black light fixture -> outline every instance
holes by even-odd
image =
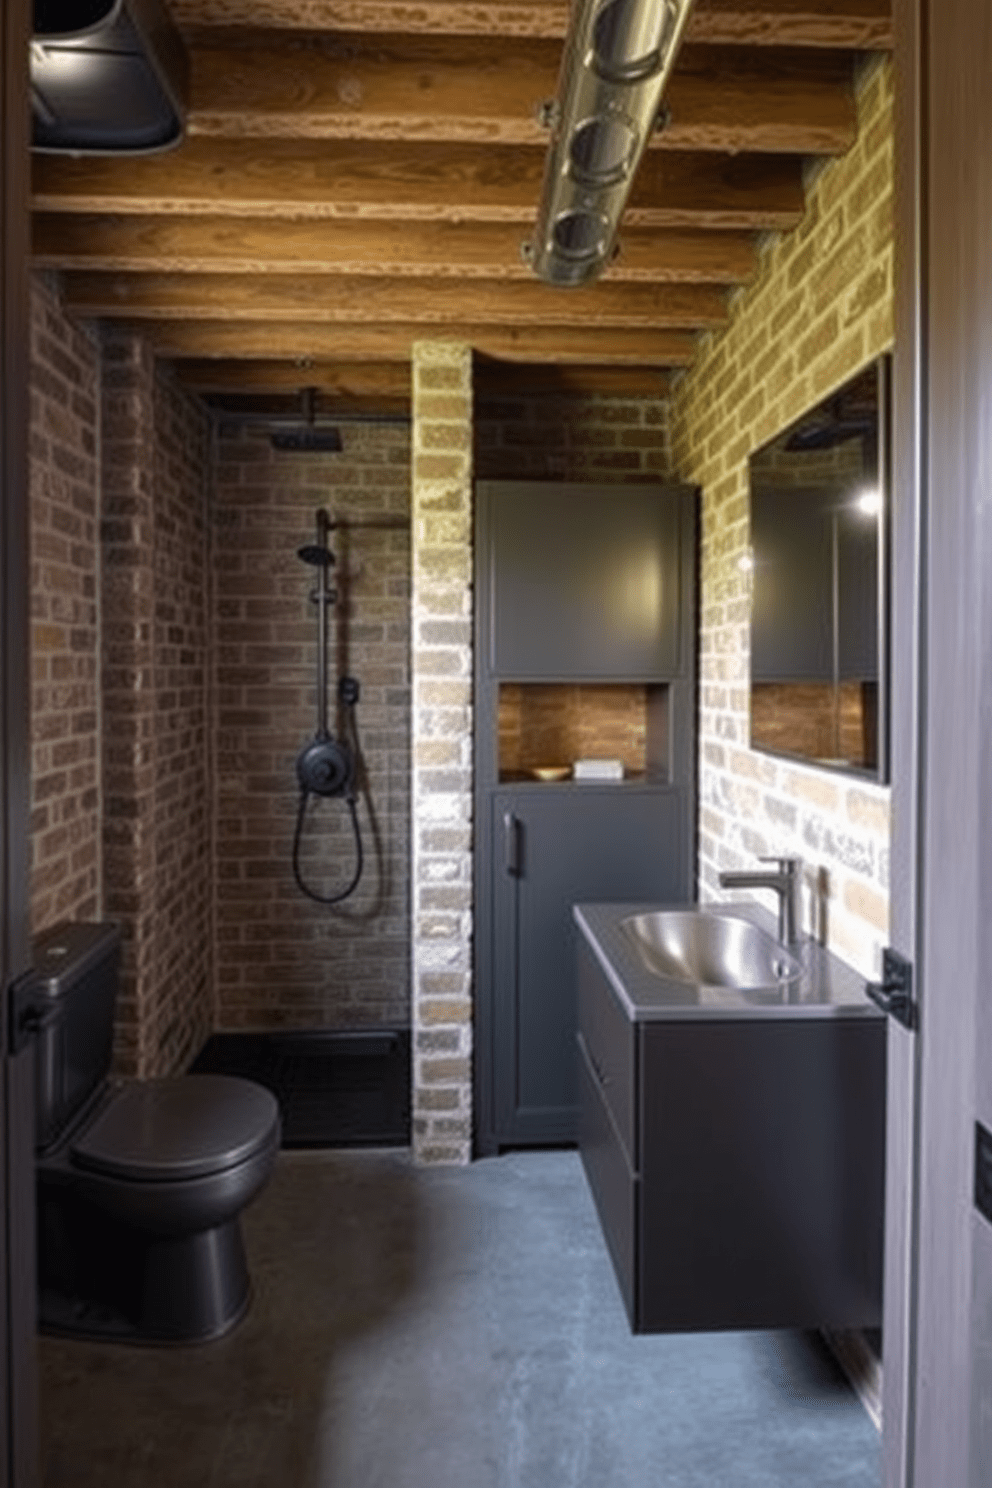
[[[523,244],[523,254],[539,277],[556,286],[575,286],[594,279],[611,259],[618,227],[641,156],[658,124],[662,99],[684,32],[692,0],[576,0],[565,44],[556,100],[543,109],[552,130],[533,240]]]
[[[149,153],[168,149],[180,142],[184,134],[189,65],[182,40],[161,0],[35,0],[33,37],[30,52],[30,76],[34,125],[33,148],[44,151],[83,153]]]

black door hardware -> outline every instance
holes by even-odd
[[[865,987],[866,995],[884,1012],[892,1016],[906,1028],[911,1031],[917,1027],[917,1009],[913,997],[912,974],[912,964],[898,953],[890,948],[883,950],[882,982],[868,982]]]
[[[8,1028],[9,1050],[12,1055],[17,1055],[48,1025],[55,1020],[56,1014],[38,995],[38,977],[32,969],[12,982],[7,989]]]

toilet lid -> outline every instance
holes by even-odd
[[[243,1162],[274,1141],[278,1141],[279,1111],[271,1092],[247,1080],[219,1075],[190,1075],[177,1078],[129,1084],[120,1089],[73,1145],[72,1156],[80,1166],[116,1177],[164,1181],[205,1176]]]

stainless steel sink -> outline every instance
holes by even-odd
[[[655,911],[627,917],[620,926],[635,945],[647,970],[659,976],[703,987],[727,988],[745,992],[758,992],[787,988],[804,974],[802,964],[771,935],[746,919],[703,909]]]

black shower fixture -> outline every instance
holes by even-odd
[[[338,427],[318,421],[316,415],[316,389],[309,387],[301,390],[301,398],[304,423],[272,430],[270,437],[272,449],[288,452],[341,452],[343,445]]]
[[[188,60],[183,41],[161,0],[35,0],[30,58],[30,81],[33,117],[33,148],[40,151],[111,154],[153,153],[176,146],[183,138],[188,87]]]
[[[317,683],[317,727],[314,737],[297,755],[296,770],[300,794],[292,853],[294,876],[299,889],[312,900],[330,906],[348,897],[358,885],[363,869],[363,846],[357,812],[359,747],[355,711],[360,691],[358,680],[346,675],[339,679],[336,695],[346,734],[335,738],[328,726],[327,663],[329,612],[337,600],[337,591],[330,586],[329,575],[336,561],[327,541],[332,523],[326,510],[320,508],[316,515],[316,542],[303,545],[297,552],[302,562],[317,569],[317,585],[310,597],[318,608]],[[344,888],[326,894],[312,888],[302,877],[299,859],[306,812],[310,797],[343,798],[349,811],[355,844],[354,872]]]

